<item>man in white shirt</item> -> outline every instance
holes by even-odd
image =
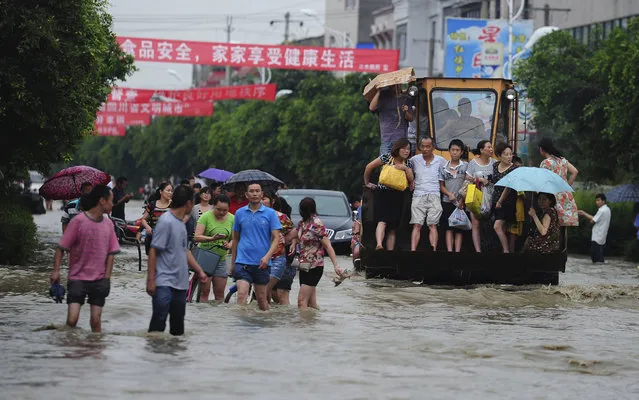
[[[606,204],[606,196],[600,193],[596,195],[595,202],[598,208],[598,210],[594,217],[582,210],[577,211],[579,214],[591,222],[593,225],[591,237],[591,258],[593,263],[604,263],[604,247],[606,240],[611,218],[611,210]]]
[[[411,239],[411,252],[416,250],[420,240],[422,226],[425,221],[429,228],[429,238],[430,244],[434,251],[437,249],[438,237],[437,225],[441,216],[442,212],[439,177],[440,168],[445,164],[446,159],[433,153],[434,149],[434,143],[432,137],[425,137],[420,140],[419,147],[420,153],[411,158],[413,165],[415,178],[414,183],[414,190],[411,208],[411,219],[410,224],[413,224]]]

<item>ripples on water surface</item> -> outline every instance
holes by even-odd
[[[67,306],[54,303],[44,295],[48,287],[47,278],[52,259],[45,257],[44,265],[29,267],[0,267],[0,398],[110,398],[302,398],[397,399],[408,398],[506,398],[529,399],[548,398],[639,399],[639,285],[639,271],[631,264],[616,261],[596,267],[581,258],[571,258],[558,287],[481,286],[468,288],[432,288],[404,282],[355,278],[334,289],[326,275],[317,290],[322,311],[300,314],[296,307],[275,307],[267,313],[236,305],[192,304],[187,306],[187,334],[180,338],[146,333],[151,311],[150,299],[144,292],[145,274],[137,272],[136,252],[127,246],[118,258],[110,295],[103,313],[103,335],[90,334],[87,306],[83,307],[79,329],[70,330],[63,327]],[[37,217],[41,232],[56,232],[55,213]],[[297,282],[290,297],[296,298]],[[348,258],[339,258],[344,266]]]

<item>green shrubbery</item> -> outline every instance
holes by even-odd
[[[639,260],[639,245],[637,242],[636,231],[633,225],[635,214],[632,203],[607,203],[611,210],[611,222],[606,242],[605,254],[609,256],[624,256],[629,259]],[[588,253],[590,250],[590,241],[592,229],[592,224],[584,218],[580,218],[580,226],[569,228],[568,233],[568,247],[570,252],[575,253]],[[595,203],[595,198],[596,192],[588,191],[577,191],[573,194],[579,208],[594,216],[597,210]]]
[[[31,212],[22,204],[18,198],[11,197],[0,200],[0,264],[25,264],[33,251],[36,243],[36,227]]]

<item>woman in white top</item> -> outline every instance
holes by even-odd
[[[470,161],[466,170],[467,179],[473,183],[479,183],[483,186],[490,184],[488,178],[489,178],[493,171],[493,165],[496,161],[492,158],[493,152],[493,148],[491,142],[487,140],[482,140],[477,144],[477,149],[473,153],[477,156]],[[472,236],[473,242],[476,252],[481,252],[480,223],[479,219],[471,212],[472,230]]]

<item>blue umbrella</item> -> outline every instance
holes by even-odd
[[[625,184],[616,187],[606,193],[606,197],[608,202],[618,203],[619,202],[630,202],[639,203],[639,184]]]
[[[201,178],[206,178],[218,182],[224,182],[233,175],[233,173],[225,170],[210,168],[197,175]]]
[[[523,191],[540,192],[554,194],[565,192],[572,192],[574,191],[568,183],[564,181],[561,177],[548,169],[532,167],[519,167],[511,172],[495,184],[497,186],[502,186],[510,188],[516,191]]]

